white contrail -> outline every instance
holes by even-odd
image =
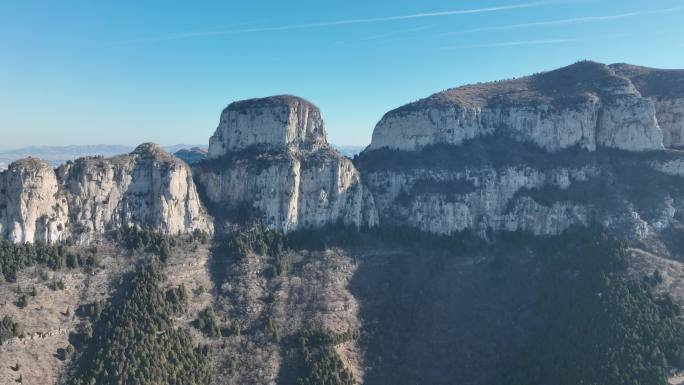
[[[418,13],[405,15],[352,19],[289,25],[270,27],[259,27],[242,29],[190,32],[173,34],[162,36],[138,39],[119,42],[119,44],[134,43],[144,43],[174,40],[197,37],[240,34],[262,32],[283,31],[326,27],[368,23],[406,20],[423,18],[440,17],[495,12],[518,9],[545,6],[554,4],[571,3],[578,2],[574,0],[561,0],[559,1],[540,1],[482,8],[453,10],[434,12]]]
[[[525,23],[498,26],[486,27],[450,32],[438,34],[405,36],[400,38],[378,39],[371,41],[367,41],[357,42],[357,45],[368,44],[374,45],[421,39],[440,37],[453,36],[480,32],[508,30],[543,26],[564,25],[598,22],[624,19],[653,14],[661,14],[680,11],[684,11],[684,7],[676,7],[672,8],[633,12],[613,15],[589,16]]]
[[[347,40],[337,41],[331,44],[334,46],[339,46],[350,47],[362,45],[365,43],[371,43],[379,41],[395,41],[397,36],[404,35],[412,33],[426,30],[434,27],[434,25],[425,25],[412,28],[403,29],[399,30],[396,30],[352,40]]]
[[[525,23],[488,27],[477,28],[473,29],[452,32],[439,35],[440,36],[448,36],[472,33],[502,30],[516,29],[543,26],[575,24],[598,22],[616,20],[641,16],[674,12],[684,10],[684,7],[675,7],[672,8],[633,12],[613,15],[593,16],[580,17],[545,21]]]
[[[469,45],[452,46],[442,47],[438,50],[448,50],[470,48],[483,48],[498,47],[521,46],[531,45],[550,44],[556,44],[574,42],[581,40],[582,39],[543,39],[539,40],[525,40],[515,41],[501,42],[481,44]]]

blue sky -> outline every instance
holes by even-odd
[[[222,108],[233,100],[287,93],[302,96],[320,106],[327,124],[330,142],[343,145],[367,145],[376,122],[386,111],[441,90],[467,83],[513,77],[563,66],[584,58],[605,62],[625,62],[663,68],[684,68],[684,0],[603,0],[369,1],[218,1],[214,2],[122,1],[23,1],[0,0],[0,148],[36,145],[94,144],[99,143],[132,145],[149,140],[163,144],[208,142]]]

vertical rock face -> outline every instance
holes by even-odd
[[[380,225],[403,225],[438,234],[447,234],[470,230],[486,235],[487,231],[521,231],[537,234],[558,234],[573,226],[586,226],[592,219],[593,209],[580,200],[574,201],[569,194],[571,186],[584,184],[599,175],[597,167],[589,162],[563,166],[551,161],[547,166],[542,161],[537,164],[530,162],[478,162],[478,156],[486,157],[488,153],[478,154],[482,149],[477,145],[475,149],[464,149],[460,157],[449,159],[450,148],[440,148],[418,153],[400,152],[391,153],[387,150],[364,152],[359,159],[359,167],[363,170],[364,180],[373,194],[380,217]],[[506,150],[502,146],[501,150],[492,152],[506,157]],[[507,145],[516,148],[515,141]]]
[[[655,105],[657,119],[663,133],[663,142],[666,147],[684,147],[684,70],[668,70],[656,69],[625,64],[614,64],[610,66],[618,75],[629,78],[643,96],[653,101]]]
[[[191,158],[201,190],[217,213],[242,222],[246,215],[273,228],[288,230],[340,222],[357,226],[406,225],[441,234],[473,229],[485,235],[488,230],[519,230],[540,234],[556,234],[573,226],[599,221],[644,237],[677,221],[680,208],[679,178],[680,153],[668,148],[684,146],[684,71],[662,70],[618,64],[608,66],[592,62],[581,62],[563,68],[518,79],[458,87],[388,112],[375,127],[371,144],[355,164],[328,145],[324,123],[318,108],[302,98],[286,95],[234,102],[224,109],[204,160],[202,154]],[[110,158],[83,158],[54,170],[34,159],[17,162],[0,175],[0,236],[19,241],[76,239],[85,243],[110,228],[127,225],[150,226],[169,234],[197,229],[211,232],[212,226],[201,204],[188,165],[152,144],[142,145],[129,155]],[[650,178],[648,188],[631,177],[641,172]]]
[[[680,98],[666,99],[659,99],[655,101],[656,113],[659,123],[663,130],[663,142],[665,146],[672,148],[680,148],[684,147],[684,97]]]
[[[374,226],[377,222],[377,215],[372,198],[361,182],[360,175],[350,160],[328,146],[323,122],[318,109],[310,103],[300,98],[289,96],[278,96],[267,98],[235,102],[228,106],[221,115],[221,122],[210,142],[210,160],[196,166],[200,184],[211,204],[229,210],[247,209],[256,219],[273,228],[288,230],[305,227],[317,227],[338,221],[357,226]]]
[[[219,124],[214,135],[210,138],[209,153],[209,158],[217,158],[225,155],[230,152],[238,151],[256,145],[274,149],[292,145],[305,149],[315,149],[327,146],[326,133],[324,124],[319,109],[311,103],[301,98],[288,95],[281,95],[264,98],[244,100],[232,103],[221,114]]]
[[[682,146],[683,126],[684,72],[647,69],[633,66],[581,62],[571,66],[518,79],[454,88],[388,112],[376,126],[371,145],[360,156],[357,165],[374,197],[381,224],[402,224],[435,233],[451,233],[470,229],[484,235],[490,230],[524,231],[536,234],[557,234],[572,226],[583,226],[595,221],[634,237],[647,237],[667,228],[679,220],[684,203],[684,182],[679,171],[682,154],[665,148]]]
[[[80,159],[59,168],[58,172],[69,201],[70,213],[70,222],[74,235],[83,237],[103,233],[106,229],[129,225],[148,226],[169,234],[196,230],[211,231],[211,226],[197,194],[189,167],[177,158],[171,156],[155,144],[147,143],[137,147],[131,154],[108,159],[88,158]]]
[[[655,237],[674,226],[681,226],[684,209],[684,156],[676,151],[640,153],[613,150],[592,152],[579,149],[570,149],[550,153],[527,147],[513,140],[478,139],[459,147],[433,147],[417,152],[382,150],[366,151],[359,156],[358,165],[364,176],[364,183],[372,192],[379,215],[380,225],[404,225],[439,234],[449,234],[461,231],[474,231],[486,237],[489,231],[520,231],[540,235],[555,235],[575,226],[585,226],[596,221],[611,230],[634,239]]]
[[[70,238],[84,244],[103,234],[106,230],[124,226],[147,226],[168,234],[198,230],[212,232],[212,225],[198,197],[189,167],[181,161],[164,152],[159,146],[147,143],[140,146],[130,154],[107,159],[98,157],[82,158],[64,165],[55,171],[43,162],[33,159],[28,159],[16,162],[0,176],[3,188],[0,197],[0,233],[3,237],[17,242],[54,241]]]
[[[624,95],[614,100],[608,101],[599,112],[599,118],[597,122],[596,141],[598,146],[633,151],[659,150],[663,148],[663,135],[659,127],[655,112],[655,106],[650,100],[634,95]]]
[[[68,210],[65,199],[59,192],[59,184],[53,169],[46,163],[34,158],[29,158],[13,162],[7,170],[0,174],[0,237],[22,243],[38,240],[51,242],[63,239],[65,234]]]
[[[663,135],[657,121],[653,101],[642,96],[629,80],[616,74],[614,70],[600,63],[581,62],[574,65],[549,72],[512,80],[465,86],[448,90],[388,112],[376,126],[370,149],[385,148],[412,151],[434,144],[460,145],[467,140],[503,132],[519,140],[532,143],[551,152],[576,146],[591,150],[598,146],[637,151],[663,149]]]

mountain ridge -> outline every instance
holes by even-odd
[[[628,75],[632,74],[642,89],[646,90],[653,79],[667,78],[660,83],[681,84],[681,71],[639,68],[651,77],[636,76],[634,71],[619,70],[626,67],[612,66],[590,61],[582,61],[566,67],[519,78],[451,88],[387,112],[376,126],[370,148],[375,149],[385,147],[406,150],[417,150],[429,144],[448,143],[458,145],[467,139],[494,134],[502,130],[514,135],[520,140],[532,142],[549,151],[578,146],[592,150],[602,147],[642,151],[660,150],[664,147],[676,148],[682,144],[682,129],[680,116],[682,108],[681,86],[667,86],[673,91],[661,98],[654,94],[641,94]]]
[[[0,356],[9,364],[0,369],[0,381],[83,384],[112,380],[139,384],[197,378],[209,384],[287,385],[329,383],[336,385],[495,384],[531,385],[564,384],[663,385],[684,367],[684,287],[684,152],[679,150],[680,94],[638,90],[659,85],[649,69],[583,62],[535,78],[462,91],[385,115],[376,127],[371,144],[351,160],[329,144],[320,111],[310,102],[296,96],[277,96],[234,102],[221,112],[207,155],[202,149],[172,153],[148,142],[123,155],[82,157],[55,168],[35,157],[15,161],[0,176],[0,238],[0,308]]]

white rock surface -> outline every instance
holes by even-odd
[[[609,65],[617,74],[630,80],[641,95],[654,102],[656,111],[656,116],[660,127],[663,133],[663,144],[667,147],[684,147],[684,70],[670,69],[657,69],[620,63]]]
[[[555,202],[529,191],[551,188],[556,192],[600,175],[603,170],[589,159],[605,148],[647,153],[633,156],[677,153],[664,148],[684,146],[684,72],[659,70],[631,66],[581,62],[565,68],[523,78],[454,88],[386,113],[375,129],[367,153],[386,148],[418,156],[425,147],[438,144],[451,145],[455,154],[473,139],[506,138],[531,143],[555,156],[571,148],[585,149],[585,166],[558,164],[546,168],[544,161],[520,164],[488,154],[504,166],[472,165],[447,170],[432,165],[403,169],[387,163],[381,169],[357,170],[352,162],[328,146],[325,126],[318,108],[302,98],[286,95],[234,102],[223,110],[217,129],[210,140],[208,160],[198,163],[195,173],[211,205],[228,211],[247,207],[264,224],[287,231],[305,227],[318,227],[339,221],[356,226],[407,224],[430,232],[446,234],[468,229],[485,234],[489,230],[520,230],[537,234],[557,234],[574,225],[586,225],[603,208],[567,197]],[[151,226],[168,234],[196,230],[212,231],[212,224],[200,202],[188,165],[147,143],[129,155],[109,159],[89,158],[69,163],[55,171],[36,159],[18,162],[0,175],[0,235],[18,242],[40,240],[54,241],[71,237],[85,243],[112,227],[127,225]],[[631,202],[620,202],[622,212],[603,212],[598,219],[608,226],[630,228],[637,237],[667,228],[682,206],[679,196],[668,202],[653,202],[654,208],[648,214]],[[684,177],[682,160],[661,157],[649,163],[656,171]],[[530,159],[527,145],[510,152],[513,157]],[[473,159],[484,155],[473,151]]]
[[[653,102],[648,99],[637,96],[627,95],[608,103],[602,108],[598,122],[597,137],[597,144],[600,146],[631,151],[664,150],[662,132],[659,127]]]
[[[370,149],[387,148],[406,151],[415,151],[430,145],[439,144],[461,145],[466,140],[493,134],[500,128],[504,127],[517,137],[526,139],[548,150],[556,150],[577,145],[592,150],[596,147],[595,133],[599,108],[597,100],[590,100],[575,109],[566,109],[558,111],[551,105],[505,107],[473,107],[456,105],[444,107],[433,107],[398,113],[389,113],[384,116],[374,130]]]
[[[215,205],[234,209],[245,206],[257,215],[258,219],[269,227],[287,231],[304,227],[318,227],[339,221],[356,226],[375,226],[378,220],[372,197],[362,184],[360,176],[351,161],[329,146],[327,142],[324,125],[317,107],[300,98],[289,96],[277,96],[231,103],[221,115],[221,122],[210,142],[210,157],[216,159],[199,166],[199,181],[209,200]]]
[[[139,146],[129,155],[107,159],[87,158],[75,161],[59,168],[58,173],[69,198],[70,216],[70,224],[73,231],[87,235],[103,233],[106,229],[128,225],[148,226],[167,234],[190,232],[196,229],[211,232],[212,225],[199,199],[189,167],[183,162],[167,153],[155,144],[148,143]]]
[[[426,146],[438,144],[461,145],[466,140],[504,132],[519,140],[533,143],[549,151],[553,151],[576,146],[591,150],[599,146],[635,151],[663,150],[663,134],[659,126],[653,101],[643,97],[627,79],[618,76],[604,64],[586,62],[550,72],[519,79],[461,87],[433,95],[428,98],[388,112],[375,127],[370,149],[387,148],[406,151],[417,151]],[[577,77],[577,83],[567,84],[573,77]]]
[[[240,159],[233,162],[227,167],[205,169],[199,175],[199,182],[203,187],[208,199],[215,204],[233,206],[245,205],[255,212],[265,225],[286,231],[304,227],[319,227],[340,220],[346,224],[358,226],[375,226],[378,220],[372,197],[361,183],[360,175],[350,160],[327,150],[325,155],[314,158],[310,153],[304,155],[291,152],[276,158],[258,160],[266,164],[255,167],[256,160]]]
[[[46,162],[33,158],[28,158],[11,164],[9,168],[0,175],[0,237],[21,243],[30,242],[36,240],[53,242],[64,239],[65,235],[68,209],[65,198],[59,194],[59,187],[57,178],[53,170]]]
[[[371,187],[380,216],[381,223],[404,224],[434,233],[447,234],[465,230],[472,230],[485,234],[487,230],[527,231],[536,234],[557,234],[574,225],[586,225],[589,218],[587,207],[573,202],[556,202],[550,207],[539,204],[530,198],[517,195],[524,190],[531,190],[551,186],[560,189],[568,188],[571,183],[585,180],[597,171],[593,169],[557,169],[544,172],[523,166],[511,166],[499,171],[491,167],[476,168],[466,168],[461,171],[439,171],[420,169],[415,170],[374,172],[366,174],[367,184]],[[425,184],[441,185],[449,187],[425,191]]]
[[[643,160],[639,154],[622,153],[594,160],[587,158],[578,165],[565,167],[561,165],[545,166],[543,160],[534,166],[513,163],[497,167],[472,164],[459,169],[391,168],[376,167],[364,173],[364,182],[373,194],[379,215],[380,225],[403,225],[438,234],[449,234],[465,230],[474,231],[484,237],[491,231],[519,231],[539,235],[556,235],[573,226],[585,226],[595,222],[614,232],[635,240],[656,236],[674,225],[681,226],[681,216],[684,210],[684,155],[671,151],[664,161],[662,155]],[[606,166],[606,162],[624,163],[617,168]]]
[[[100,236],[107,230],[122,226],[147,226],[168,234],[198,230],[212,232],[212,223],[200,201],[194,185],[189,167],[183,162],[164,152],[159,146],[147,143],[140,146],[131,154],[107,159],[95,157],[79,159],[62,166],[55,171],[44,162],[34,159],[28,159],[15,162],[0,177],[3,188],[0,197],[0,236],[16,242],[55,241],[71,238],[80,243],[86,243]]]
[[[664,98],[654,99],[657,119],[663,133],[663,142],[666,147],[684,147],[684,95],[680,98],[666,99]]]
[[[256,145],[260,145],[265,148],[279,148],[289,145],[293,145],[301,148],[314,149],[327,146],[326,133],[324,123],[318,108],[311,103],[301,98],[287,95],[281,95],[264,98],[244,100],[232,103],[222,111],[219,124],[214,134],[210,139],[209,152],[209,158],[218,158],[229,152],[242,150]]]
[[[464,230],[473,230],[485,235],[488,230],[520,230],[536,234],[557,234],[570,227],[597,221],[609,228],[637,238],[646,237],[670,227],[684,208],[684,197],[678,195],[677,182],[657,175],[631,175],[630,166],[637,173],[649,173],[648,165],[657,172],[684,177],[684,163],[679,152],[665,149],[684,145],[684,70],[659,70],[620,64],[608,66],[592,62],[580,62],[565,68],[517,79],[465,86],[445,91],[388,112],[375,127],[371,144],[361,156],[360,164],[365,184],[373,193],[381,224],[401,224],[416,227],[429,232],[446,234]],[[567,194],[561,191],[578,183],[585,183]],[[655,184],[644,192],[639,180]],[[518,142],[532,143],[543,150],[522,146]],[[605,148],[627,150],[621,153],[600,150]],[[632,166],[618,165],[621,161]]]

